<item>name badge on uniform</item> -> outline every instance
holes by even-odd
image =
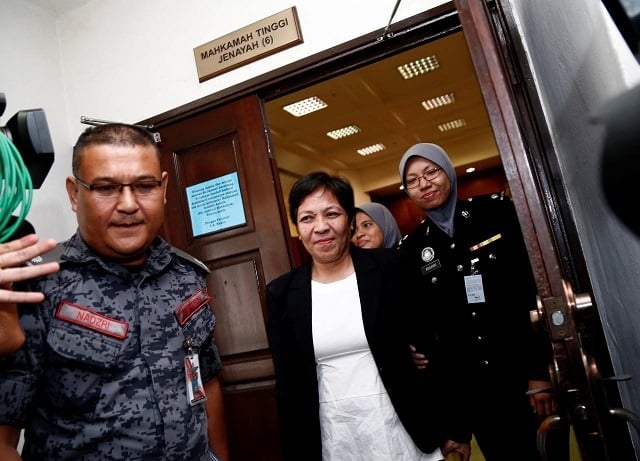
[[[200,372],[198,354],[189,354],[184,358],[185,366],[185,372],[187,391],[187,395],[188,403],[192,406],[196,405],[202,401],[206,400],[206,398]]]
[[[125,339],[128,331],[128,323],[95,312],[85,307],[79,306],[63,299],[55,313],[56,318],[100,333],[120,339]]]
[[[483,287],[482,276],[479,274],[475,275],[468,275],[464,277],[464,279],[468,303],[478,303],[485,302],[485,297]]]
[[[180,326],[182,326],[196,313],[209,302],[211,298],[204,289],[199,289],[175,309],[175,316]]]
[[[198,354],[194,352],[192,338],[188,337],[184,342],[184,346],[187,351],[184,361],[187,396],[188,403],[192,406],[196,405],[206,399],[200,371]]]
[[[422,275],[426,275],[431,272],[442,267],[439,259],[436,259],[436,260],[429,263],[421,267],[421,271]]]

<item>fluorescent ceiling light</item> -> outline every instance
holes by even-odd
[[[367,156],[381,151],[385,149],[386,147],[382,144],[379,143],[363,148],[357,150],[357,153],[363,156]]]
[[[439,68],[439,63],[437,57],[434,55],[423,58],[421,58],[415,61],[398,66],[397,69],[401,75],[404,79],[408,79],[424,74],[428,72],[433,71]]]
[[[284,110],[296,117],[299,117],[324,108],[327,107],[327,104],[319,98],[315,96],[311,97],[283,107],[283,111]]]
[[[327,136],[335,140],[341,139],[355,134],[361,131],[361,129],[355,125],[351,125],[331,131],[326,133]]]
[[[459,119],[438,125],[438,129],[442,132],[448,131],[454,129],[460,128],[466,125],[466,121],[463,119]]]
[[[471,173],[475,171],[477,169],[474,167],[470,167],[465,170],[467,174],[468,173]]]
[[[451,104],[455,102],[455,98],[454,93],[446,94],[424,101],[420,104],[428,111],[445,105]]]

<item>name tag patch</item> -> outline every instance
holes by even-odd
[[[421,271],[422,275],[426,275],[431,272],[437,269],[441,268],[441,264],[438,258],[436,260],[432,262],[421,267]]]
[[[204,289],[200,289],[192,295],[175,309],[175,316],[180,326],[182,326],[196,313],[212,299]]]
[[[79,326],[87,328],[100,333],[120,339],[125,339],[128,329],[128,323],[117,320],[97,313],[87,308],[76,305],[67,301],[62,301],[59,306],[56,312],[55,317],[61,320],[69,322]]]

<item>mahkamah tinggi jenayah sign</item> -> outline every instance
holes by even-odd
[[[297,44],[303,42],[295,6],[288,9],[204,44],[194,49],[194,53],[200,83],[215,76]]]

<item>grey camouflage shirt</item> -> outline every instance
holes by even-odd
[[[27,338],[25,346],[13,355],[0,360],[0,423],[25,427],[25,444],[22,454],[24,460],[209,460],[206,412],[203,402],[191,406],[187,400],[184,360],[187,352],[182,343],[189,337],[198,353],[203,382],[212,378],[221,370],[221,361],[212,334],[216,319],[209,307],[205,284],[205,272],[193,262],[180,256],[161,238],[156,239],[144,264],[135,271],[104,261],[91,251],[77,232],[65,245],[60,259],[62,271],[26,283],[22,289],[45,292],[47,298],[41,304],[20,306],[20,321]]]

